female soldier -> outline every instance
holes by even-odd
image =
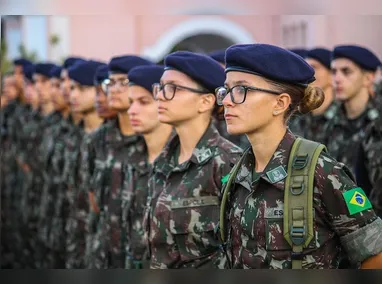
[[[362,189],[357,187],[349,175],[348,169],[325,153],[319,152],[318,162],[314,164],[310,177],[311,186],[303,187],[306,177],[294,174],[309,164],[307,155],[297,155],[293,162],[287,162],[294,148],[295,137],[286,127],[288,119],[297,108],[301,113],[306,113],[320,106],[325,98],[321,88],[308,86],[314,79],[314,70],[301,58],[282,48],[265,44],[234,45],[226,50],[226,77],[225,86],[217,89],[218,102],[224,105],[228,131],[232,134],[247,134],[252,147],[243,156],[238,165],[232,171],[224,191],[221,216],[221,237],[228,235],[227,254],[234,268],[337,268],[344,252],[352,264],[381,269],[382,249],[382,221],[375,214]],[[311,188],[310,199],[306,198],[307,188]],[[305,195],[305,200],[295,199]],[[287,222],[283,222],[284,214],[286,218]]]
[[[211,266],[211,260],[215,257],[218,250],[218,242],[214,237],[214,228],[218,221],[219,201],[222,183],[221,178],[229,172],[240,152],[239,148],[219,135],[216,129],[211,123],[212,115],[216,108],[215,88],[224,82],[224,70],[218,63],[208,56],[186,52],[175,52],[165,57],[165,70],[160,82],[154,86],[154,96],[158,103],[159,121],[171,125],[175,128],[177,135],[171,139],[162,152],[154,162],[152,175],[149,182],[149,190],[147,223],[149,246],[151,253],[151,268],[195,268]]]
[[[152,85],[159,82],[164,70],[164,66],[153,65],[151,66],[139,66],[132,69],[128,72],[129,84],[128,96],[129,94],[130,107],[128,111],[132,127],[136,133],[143,136],[146,145],[145,150],[141,155],[141,160],[134,164],[130,163],[125,163],[124,176],[123,200],[122,207],[124,212],[122,216],[125,228],[126,242],[126,268],[148,268],[148,263],[144,257],[147,249],[147,245],[144,239],[144,229],[142,225],[142,220],[147,199],[148,191],[147,185],[150,174],[150,169],[154,161],[163,149],[169,138],[172,132],[172,127],[168,124],[160,123],[158,117],[157,104],[153,96]]]

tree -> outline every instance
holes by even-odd
[[[10,71],[12,67],[12,62],[7,59],[7,45],[5,41],[6,40],[1,40],[1,60],[1,72],[2,74],[6,73]]]

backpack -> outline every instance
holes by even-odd
[[[287,174],[284,193],[284,206],[283,233],[284,237],[291,247],[292,251],[292,269],[302,269],[303,249],[306,248],[314,237],[313,218],[314,213],[313,208],[313,197],[315,169],[320,155],[322,151],[327,151],[325,145],[298,137],[293,144],[288,162]],[[223,243],[225,242],[225,209],[231,187],[241,166],[241,165],[250,149],[249,147],[243,154],[238,163],[234,166],[226,184],[223,195],[220,211],[220,237]]]

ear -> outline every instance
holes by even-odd
[[[373,85],[375,77],[375,73],[373,72],[364,72],[364,78],[363,82],[365,87],[369,88]]]
[[[288,109],[292,102],[290,95],[286,93],[282,93],[276,97],[275,102],[273,109],[273,115],[275,116],[284,114]]]
[[[202,113],[206,112],[207,111],[213,110],[213,109],[215,105],[216,99],[215,95],[211,94],[205,94],[207,95],[202,95],[200,98],[199,112]]]

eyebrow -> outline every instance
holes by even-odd
[[[230,85],[234,86],[239,85],[250,85],[250,83],[248,81],[244,80],[240,80],[236,81],[231,82],[231,84],[230,84],[227,82],[226,81],[224,85],[229,87]]]

